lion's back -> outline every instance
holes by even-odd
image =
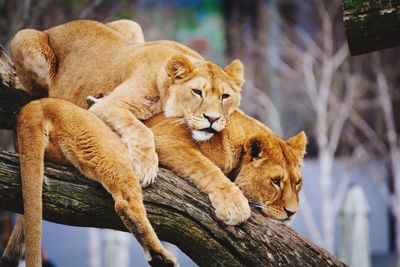
[[[121,47],[126,45],[127,41],[119,34],[109,27],[98,22],[85,20],[78,20],[54,27],[46,31],[49,37],[50,45],[56,55],[58,61],[57,72],[50,85],[49,94],[52,97],[57,97],[69,100],[81,106],[85,106],[85,96],[109,92],[122,82],[122,77],[119,64],[116,60],[115,55]]]
[[[49,96],[66,99],[82,107],[86,107],[86,96],[91,95],[96,96],[108,94],[134,74],[136,79],[147,79],[149,84],[156,86],[156,77],[173,55],[183,54],[193,61],[200,61],[204,59],[197,53],[184,45],[171,41],[157,41],[140,44],[132,42],[108,26],[99,22],[87,20],[77,20],[45,30],[49,37],[50,45],[57,57],[58,62],[57,73],[49,87]]]

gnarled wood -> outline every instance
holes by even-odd
[[[287,226],[272,223],[260,214],[254,212],[248,221],[239,226],[227,226],[217,220],[215,216],[207,195],[202,193],[187,181],[176,176],[173,172],[161,168],[156,183],[144,190],[144,198],[149,218],[159,237],[176,245],[198,264],[202,266],[343,266],[344,264],[324,250],[316,246],[299,235]],[[51,221],[68,225],[116,229],[126,231],[121,221],[114,211],[112,198],[102,187],[99,183],[89,180],[82,176],[74,169],[46,163],[43,196],[44,219]],[[8,152],[0,152],[0,209],[23,213],[18,159],[15,154]],[[0,81],[0,128],[13,128],[18,110],[33,98],[24,92],[11,87]],[[4,74],[4,70],[13,68],[2,68],[0,63],[0,73]],[[16,77],[12,75],[4,76],[0,77]]]
[[[400,44],[400,0],[385,1],[367,0],[343,0],[343,4],[344,12],[343,16],[351,55],[357,55],[383,49],[392,47]]]
[[[196,189],[188,182],[178,177],[170,171],[161,168],[157,182],[144,190],[145,203],[150,220],[160,238],[175,244],[191,257],[198,265],[206,266],[343,266],[338,260],[299,235],[290,228],[284,225],[272,223],[260,214],[254,212],[249,221],[239,226],[227,226],[217,220],[212,209],[207,196]],[[98,183],[82,177],[77,170],[46,163],[43,199],[44,205],[44,218],[50,221],[69,225],[108,228],[126,231],[119,218],[113,210],[113,201],[109,194]],[[22,205],[19,172],[19,164],[17,156],[8,152],[0,152],[0,208],[21,213],[23,210]]]

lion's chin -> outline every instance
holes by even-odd
[[[192,136],[196,141],[200,141],[200,142],[209,140],[214,134],[214,133],[207,132],[198,130],[192,130]]]

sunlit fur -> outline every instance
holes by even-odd
[[[267,217],[284,222],[291,218],[285,210],[295,213],[298,208],[298,194],[302,187],[301,172],[301,166],[305,151],[307,140],[306,135],[302,132],[286,141],[278,137],[268,128],[259,122],[237,110],[231,114],[229,122],[224,130],[205,142],[197,142],[192,139],[185,126],[176,122],[173,118],[166,118],[160,114],[145,122],[151,128],[155,136],[157,152],[162,165],[168,167],[182,177],[188,178],[201,190],[207,193],[216,212],[217,217],[226,222],[229,218],[232,225],[244,221],[249,215],[247,207],[249,199],[251,205],[261,210]],[[280,187],[275,186],[271,179],[278,179],[282,182]],[[237,176],[234,182],[230,181],[227,176]],[[239,187],[246,198],[237,192]]]

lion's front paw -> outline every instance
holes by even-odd
[[[147,154],[140,151],[134,151],[133,153],[129,153],[130,158],[132,162],[134,170],[137,176],[142,187],[146,187],[152,183],[157,176],[158,168],[158,157],[156,152],[148,153]]]
[[[213,207],[215,208],[216,216],[225,223],[229,225],[235,225],[240,223],[246,220],[250,217],[250,207],[248,201],[245,197],[242,192],[239,188],[232,184],[227,184],[215,190],[209,194],[210,199]]]
[[[149,260],[149,264],[150,266],[163,267],[178,267],[179,265],[177,260],[175,256],[170,252],[164,249],[161,253],[151,253],[151,259]]]

